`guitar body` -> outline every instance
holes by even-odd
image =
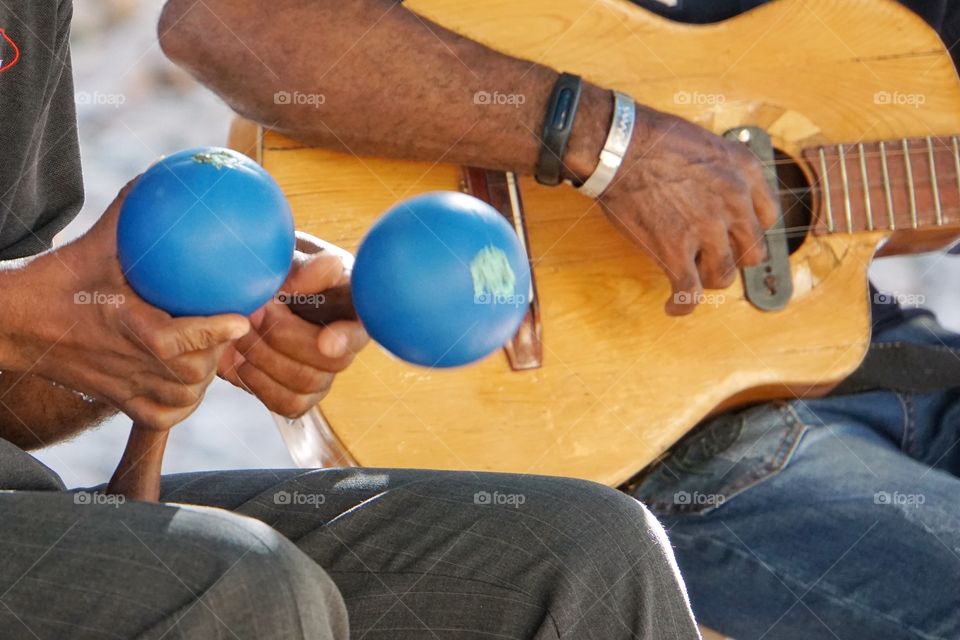
[[[742,282],[705,300],[690,317],[672,318],[662,311],[670,286],[658,269],[607,222],[598,206],[567,188],[546,189],[525,178],[521,186],[543,326],[543,367],[513,372],[502,352],[466,369],[448,371],[415,369],[371,346],[339,379],[320,408],[348,452],[363,466],[488,470],[574,476],[616,485],[654,460],[702,418],[722,408],[766,399],[820,394],[858,367],[870,340],[867,267],[889,232],[809,237],[791,257],[795,293],[786,310],[761,312],[745,299]],[[764,127],[780,150],[791,155],[817,144],[960,132],[960,93],[953,65],[937,36],[919,18],[891,0],[780,0],[718,25],[687,26],[665,21],[622,0],[414,0],[406,4],[425,17],[507,53],[580,74],[597,83],[628,92],[647,105],[690,119],[717,133],[742,124]],[[426,191],[461,188],[459,167],[350,156],[302,146],[269,132],[256,139],[256,154],[289,195],[299,227],[353,251],[374,220],[399,199]]]

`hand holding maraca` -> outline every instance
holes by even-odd
[[[242,338],[220,361],[224,375],[289,415],[299,414],[329,386],[331,372],[344,368],[352,358],[351,347],[360,347],[366,338],[354,322],[358,317],[377,342],[402,359],[423,366],[452,368],[486,357],[510,339],[525,315],[530,288],[529,265],[523,248],[513,229],[493,207],[459,192],[427,194],[399,203],[378,221],[362,241],[350,286],[342,282],[342,266],[322,258],[292,265],[294,237],[292,219],[286,198],[269,175],[246,157],[225,149],[194,149],[166,158],[143,174],[124,203],[118,227],[118,258],[131,286],[148,301],[176,315],[204,315],[231,312],[251,316],[255,330]],[[157,499],[166,432],[136,421],[127,448],[107,490],[140,499]],[[305,301],[294,295],[286,310],[267,303],[282,286],[307,296],[339,282],[339,286]],[[327,328],[309,327],[292,314]]]
[[[142,300],[128,285],[115,258],[117,221],[128,184],[89,231],[76,241],[32,259],[17,275],[17,285],[32,293],[12,298],[13,307],[6,310],[4,330],[18,347],[10,352],[22,362],[12,362],[10,370],[27,371],[110,404],[136,420],[159,429],[168,428],[183,420],[196,408],[216,370],[216,364],[230,341],[249,332],[249,321],[241,315],[175,318]]]
[[[220,376],[255,395],[273,412],[291,418],[300,416],[319,402],[328,392],[336,374],[344,370],[369,340],[361,324],[354,320],[336,321],[324,327],[307,322],[292,312],[281,300],[314,299],[325,290],[349,284],[349,270],[354,258],[346,252],[298,231],[297,247],[290,273],[277,296],[251,316],[252,331],[228,347],[219,366]]]

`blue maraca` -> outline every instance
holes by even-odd
[[[503,346],[515,334],[527,310],[530,291],[530,270],[525,250],[514,230],[494,208],[477,198],[458,192],[438,192],[413,197],[397,204],[379,219],[361,242],[352,274],[352,292],[357,314],[373,340],[403,360],[427,367],[453,367],[477,361]]]
[[[475,198],[455,191],[422,195],[400,202],[380,218],[361,242],[349,287],[341,287],[315,299],[321,303],[289,302],[292,311],[316,324],[359,318],[373,339],[402,360],[428,367],[454,367],[482,359],[504,345],[516,331],[526,312],[530,289],[530,271],[524,249],[513,229],[495,209]],[[126,197],[118,224],[118,257],[129,284],[144,299],[176,316],[233,313],[250,314],[273,297],[288,275],[295,245],[293,222],[286,199],[276,182],[259,166],[241,154],[220,147],[183,151],[160,161],[143,174]],[[108,489],[135,498],[157,500],[163,448],[167,434],[135,424],[126,451]]]
[[[118,224],[118,256],[125,278],[143,299],[175,316],[201,316],[229,313],[250,314],[273,297],[286,278],[292,262],[295,240],[293,219],[284,194],[270,175],[259,165],[240,153],[222,148],[202,148],[183,151],[160,160],[141,176],[125,198]]]

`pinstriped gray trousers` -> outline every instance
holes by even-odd
[[[691,640],[698,637],[673,557],[659,524],[634,499],[599,485],[575,480],[529,476],[366,469],[217,472],[167,476],[162,486],[164,504],[118,503],[101,495],[63,491],[58,479],[36,462],[10,462],[10,444],[0,448],[0,486],[11,486],[11,473],[25,490],[0,492],[0,639],[90,638],[385,639],[621,639]]]

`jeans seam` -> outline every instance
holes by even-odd
[[[914,397],[912,393],[906,392],[894,392],[902,405],[904,415],[903,424],[903,436],[901,440],[901,451],[909,455],[913,448],[915,439],[916,425]]]
[[[826,599],[840,605],[846,605],[859,611],[868,619],[879,618],[892,624],[898,628],[917,635],[922,640],[951,640],[942,636],[930,635],[920,630],[910,626],[882,611],[873,609],[857,601],[848,599],[834,593],[819,585],[823,584],[821,579],[807,589],[807,581],[786,571],[774,568],[751,553],[745,553],[739,548],[719,539],[714,536],[700,536],[678,532],[673,529],[670,534],[672,539],[685,539],[689,541],[702,541],[719,546],[741,557],[744,561],[758,564],[779,580],[792,582],[796,586],[805,589],[798,601],[802,601],[805,596],[811,592],[816,592]],[[795,591],[790,588],[791,594]]]
[[[803,434],[809,428],[790,405],[783,403],[777,403],[778,418],[784,421],[787,431],[770,459],[758,467],[750,474],[744,478],[725,486],[719,493],[728,494],[731,498],[755,485],[772,477],[781,471],[785,466],[788,459],[799,443]],[[660,501],[653,501],[645,504],[659,514],[665,513],[681,515],[703,515],[719,509],[722,505],[704,509],[699,505],[690,504],[684,505],[672,504]]]

